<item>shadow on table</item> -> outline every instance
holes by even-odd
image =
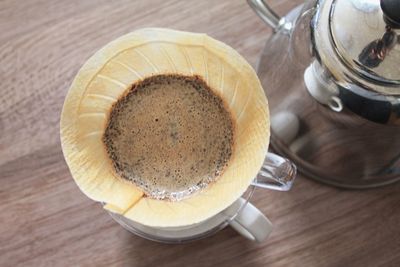
[[[389,263],[397,262],[395,266],[400,266],[400,257],[399,253],[400,243],[400,237],[398,225],[400,224],[400,183],[374,189],[362,190],[348,190],[331,187],[309,180],[302,178],[297,181],[292,191],[282,194],[273,192],[270,201],[276,203],[274,207],[265,206],[264,212],[270,216],[275,228],[268,241],[272,245],[265,251],[265,259],[274,266],[317,266],[393,266]]]
[[[228,227],[213,236],[187,244],[171,245],[158,243],[141,238],[129,233],[122,229],[118,234],[121,244],[119,254],[123,260],[122,266],[157,266],[161,267],[188,266],[194,267],[201,266],[275,266],[310,266],[389,266],[394,262],[399,267],[400,260],[398,249],[400,245],[400,237],[398,230],[398,226],[400,222],[400,184],[371,190],[346,190],[329,187],[304,179],[299,179],[292,191],[285,193],[269,191],[257,193],[251,201],[269,216],[274,225],[274,230],[268,240],[261,244],[257,244],[247,240]]]
[[[200,266],[254,266],[256,267],[265,265],[258,265],[252,257],[251,251],[257,249],[260,245],[246,239],[241,236],[232,229],[228,227],[210,237],[200,240],[184,244],[164,244],[151,241],[138,237],[127,232],[125,236],[124,266],[133,266],[137,267],[144,266],[189,266],[193,267]]]

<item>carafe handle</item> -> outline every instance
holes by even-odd
[[[248,4],[263,21],[274,29],[274,31],[277,31],[283,27],[286,30],[290,30],[292,26],[290,22],[286,22],[285,18],[283,16],[282,18],[277,15],[267,3],[263,0],[247,0]]]
[[[289,160],[273,153],[269,152],[266,156],[264,163],[256,178],[251,184],[257,187],[276,190],[281,191],[289,191],[295,179],[297,171],[296,166]]]

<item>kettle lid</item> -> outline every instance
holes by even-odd
[[[379,85],[376,89],[381,92],[379,89],[385,88],[382,93],[389,94],[400,94],[400,0],[333,0],[329,6],[329,19],[318,26],[323,26],[324,29],[318,28],[319,32],[328,30],[327,36],[332,47],[335,54],[346,67],[354,74]]]

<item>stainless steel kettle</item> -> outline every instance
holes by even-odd
[[[275,32],[267,41],[258,64],[257,70],[269,100],[271,115],[271,139],[273,148],[291,159],[306,176],[333,185],[349,188],[366,188],[384,185],[400,180],[400,0],[310,0],[290,11],[285,17],[279,18],[263,0],[248,0],[249,4],[266,23],[273,27]]]

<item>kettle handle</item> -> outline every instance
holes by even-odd
[[[262,20],[273,28],[276,29],[279,27],[281,18],[278,16],[264,0],[247,0],[247,1],[249,5]]]

